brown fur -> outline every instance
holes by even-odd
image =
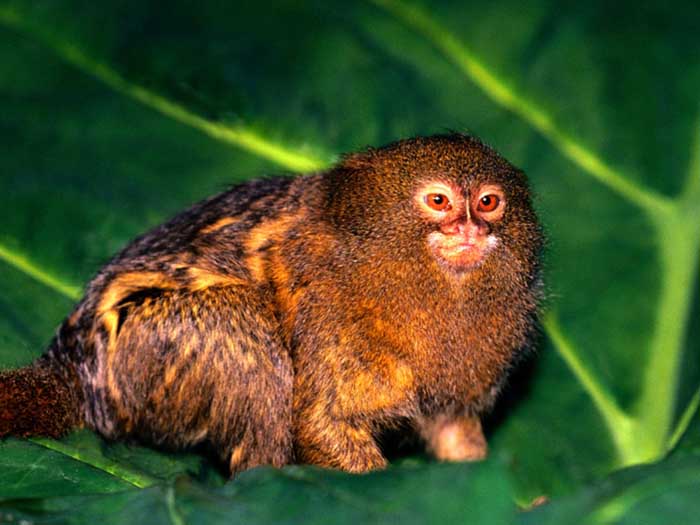
[[[10,372],[0,372],[0,438],[11,435],[21,437],[36,435],[59,437],[64,434],[66,430],[81,425],[81,392],[75,374],[68,377],[44,360],[39,360],[31,366]]]
[[[201,203],[135,241],[104,267],[88,287],[84,298],[65,322],[39,365],[0,376],[0,435],[58,435],[81,422],[112,439],[131,437],[173,449],[208,443],[234,473],[258,464],[311,463],[359,472],[387,464],[377,441],[379,434],[408,420],[438,459],[479,459],[487,452],[478,416],[492,404],[510,368],[527,344],[533,327],[539,295],[539,258],[542,241],[524,175],[472,137],[452,135],[408,140],[349,156],[328,172],[301,178],[264,180],[245,184]],[[466,217],[497,238],[496,247],[477,265],[466,270],[437,259],[425,240],[437,227],[417,211],[414,197],[420,183],[442,180],[467,196],[485,184],[500,184],[508,201],[504,216],[492,224]]]

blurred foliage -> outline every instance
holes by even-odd
[[[362,478],[298,467],[277,471],[262,468],[226,485],[204,457],[161,453],[134,445],[106,443],[87,431],[60,440],[6,441],[0,444],[0,521],[79,522],[110,513],[109,522],[126,523],[147,515],[154,521],[214,523],[237,516],[250,522],[422,522],[435,515],[442,521],[511,522],[678,523],[696,509],[700,423],[694,415],[700,398],[698,257],[700,252],[700,4],[693,2],[472,2],[380,0],[354,3],[277,1],[245,6],[216,2],[87,2],[83,0],[0,1],[0,91],[4,103],[0,119],[0,207],[0,364],[17,367],[37,357],[93,272],[130,239],[193,202],[238,181],[270,173],[308,171],[328,165],[339,153],[404,137],[453,129],[477,134],[529,174],[549,239],[547,270],[548,302],[538,360],[517,377],[490,423],[492,458],[481,466],[442,466],[415,460]],[[512,499],[524,503],[544,493],[552,503],[514,518]],[[672,459],[607,475],[629,465],[662,459],[673,449]]]

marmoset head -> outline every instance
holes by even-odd
[[[336,227],[366,241],[369,248],[376,243],[395,251],[397,257],[408,257],[419,252],[427,253],[445,269],[463,273],[487,263],[491,258],[506,255],[526,264],[522,269],[526,272],[535,265],[542,245],[542,236],[531,202],[526,177],[493,150],[474,138],[459,133],[403,140],[378,149],[371,149],[346,157],[339,167],[327,173],[329,212]]]

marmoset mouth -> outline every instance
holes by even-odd
[[[454,265],[458,267],[465,268],[476,266],[482,261],[485,255],[485,251],[476,245],[470,244],[462,244],[452,247],[444,247],[438,250],[438,256],[451,265]]]
[[[451,266],[454,266],[460,269],[468,269],[476,266],[482,262],[485,257],[492,249],[498,243],[498,239],[493,235],[473,237],[466,237],[462,235],[449,235],[438,232],[434,232],[428,236],[428,243],[435,256]]]

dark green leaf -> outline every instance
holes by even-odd
[[[513,389],[492,425],[492,453],[506,461],[515,477],[519,501],[570,493],[621,466],[657,459],[679,441],[700,400],[698,259],[700,252],[700,43],[697,2],[563,2],[428,2],[389,0],[354,3],[276,1],[245,6],[212,2],[111,2],[3,0],[0,4],[0,92],[4,101],[0,127],[0,205],[5,212],[0,227],[0,365],[20,366],[38,355],[92,273],[129,239],[192,202],[239,180],[285,170],[300,171],[322,167],[341,152],[402,137],[451,129],[471,130],[529,173],[550,240],[546,276],[549,299],[539,363]],[[104,470],[110,467],[141,480],[171,480],[182,472],[215,485],[221,481],[203,459],[158,453],[131,445],[111,445],[83,432],[55,445],[90,458],[88,463],[35,444],[12,441],[2,444],[0,494],[24,497],[113,491],[129,482]],[[170,519],[166,487],[116,495],[128,509],[158,508]],[[680,442],[680,455],[692,456],[697,448],[697,422]],[[21,477],[38,460],[47,464],[45,475]],[[454,485],[451,498],[473,498],[473,489]],[[253,493],[262,502],[279,496],[271,488]],[[391,470],[385,479],[411,478],[411,470]],[[325,484],[341,486],[346,478],[322,475]],[[204,489],[176,487],[177,499]],[[60,479],[77,480],[59,488]]]
[[[218,489],[206,489],[183,478],[174,484],[101,496],[70,497],[0,502],[0,522],[11,515],[15,521],[25,519],[35,523],[94,523],[96,517],[107,524],[125,524],[143,521],[147,517],[148,523],[202,524],[235,523],[260,524],[276,523],[335,524],[379,523],[386,524],[461,523],[480,523],[495,525],[511,523],[516,511],[505,472],[494,463],[475,466],[457,465],[428,465],[417,468],[400,468],[359,476],[308,468],[289,467],[282,470],[260,468],[245,473],[235,482]]]
[[[700,505],[697,495],[700,485],[700,460],[696,457],[669,460],[653,465],[629,468],[614,474],[606,479],[571,496],[545,505],[521,517],[521,525],[560,525],[588,523],[593,524],[644,525],[689,524],[696,523]]]

